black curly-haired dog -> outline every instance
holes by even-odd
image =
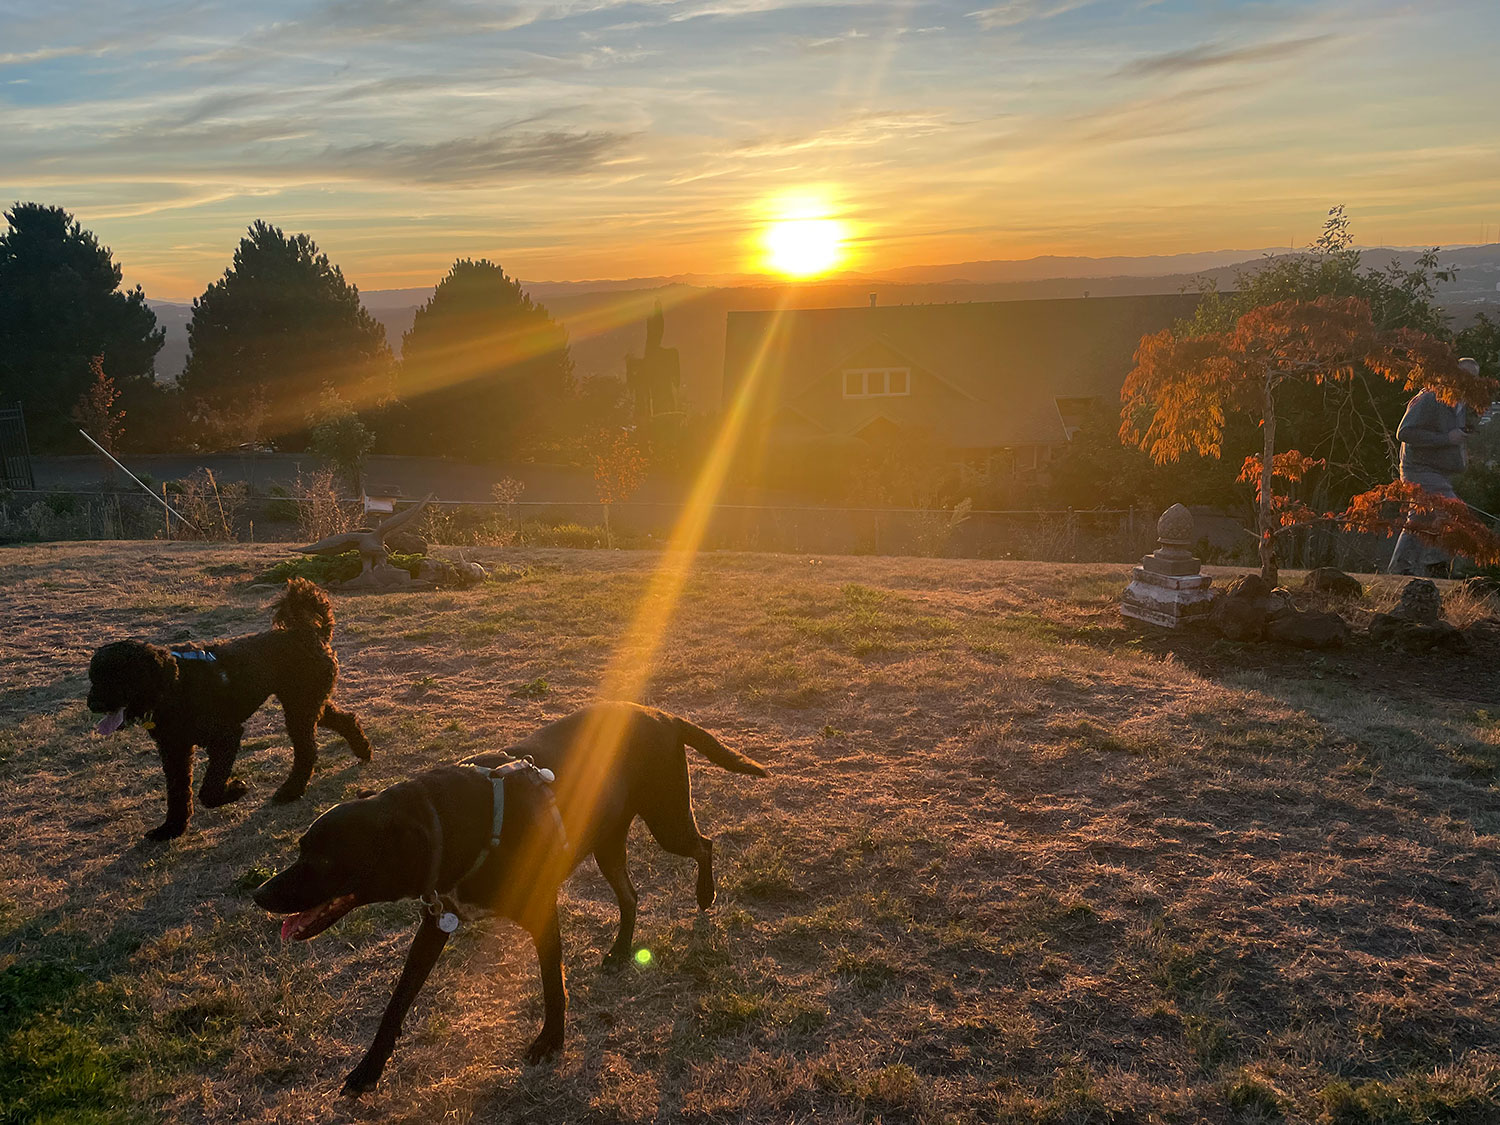
[[[191,815],[192,752],[196,745],[207,749],[208,766],[198,795],[203,806],[218,807],[240,799],[248,787],[232,775],[246,720],[273,694],[280,700],[295,754],[291,772],[272,799],[285,803],[302,797],[317,761],[316,727],[322,726],[342,736],[358,759],[369,760],[372,749],[356,717],[331,702],[339,664],[329,644],[335,620],[332,605],[324,592],[306,579],[293,578],[275,609],[271,630],[224,641],[164,647],[133,640],[109,643],[96,650],[90,664],[89,710],[107,715],[95,729],[105,736],[132,722],[140,722],[157,745],[167,783],[167,818],[145,835],[155,841],[181,836]]]

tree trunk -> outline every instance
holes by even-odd
[[[1272,483],[1274,462],[1276,422],[1272,376],[1268,374],[1264,382],[1262,427],[1263,435],[1263,448],[1260,480],[1259,517],[1261,576],[1268,585],[1275,587],[1279,579],[1276,555]]]

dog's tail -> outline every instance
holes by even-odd
[[[316,632],[325,642],[330,639],[335,623],[333,606],[327,595],[314,583],[302,577],[293,577],[288,582],[287,591],[276,605],[273,620],[273,627],[279,629],[307,629]]]
[[[680,736],[685,744],[693,748],[714,764],[730,772],[759,777],[768,777],[768,772],[763,766],[742,754],[723,745],[711,734],[679,716],[676,720]]]

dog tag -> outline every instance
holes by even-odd
[[[438,917],[436,924],[439,930],[447,934],[452,934],[459,928],[460,922],[459,918],[455,913],[446,911]]]

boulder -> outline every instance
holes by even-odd
[[[1433,624],[1425,624],[1390,614],[1375,614],[1369,626],[1369,635],[1372,640],[1387,647],[1400,649],[1410,652],[1423,652],[1438,649],[1465,651],[1469,645],[1461,631],[1449,624],[1440,621]]]
[[[1442,598],[1434,582],[1424,578],[1413,578],[1402,588],[1397,605],[1389,615],[1416,624],[1434,626],[1442,620]]]
[[[1308,572],[1303,582],[1303,588],[1309,590],[1344,598],[1360,598],[1364,596],[1364,587],[1358,580],[1334,567],[1319,567]]]
[[[1258,640],[1263,636],[1266,620],[1271,610],[1271,588],[1257,575],[1245,575],[1233,580],[1214,604],[1209,614],[1209,625],[1227,639],[1238,641]]]
[[[1351,635],[1350,627],[1339,614],[1324,612],[1303,612],[1294,611],[1273,618],[1266,624],[1265,633],[1267,640],[1309,649],[1320,649],[1342,647]]]
[[[419,565],[418,578],[432,582],[440,588],[455,588],[464,589],[481,583],[489,577],[487,570],[479,563],[467,561],[455,561],[444,559],[434,559],[429,557],[423,559]]]
[[[1278,586],[1270,591],[1268,597],[1267,622],[1299,612],[1288,589]]]

